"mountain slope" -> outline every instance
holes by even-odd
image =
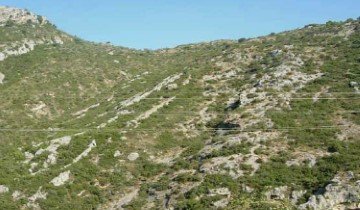
[[[360,68],[360,21],[330,22],[324,25],[309,25],[302,29],[246,40],[209,42],[153,51],[142,51],[102,44],[87,42],[59,31],[44,18],[23,10],[1,7],[0,12],[0,101],[0,197],[2,209],[194,209],[267,209],[271,208],[330,209],[340,205],[357,205],[360,189],[357,183],[359,172],[360,102],[359,98]]]

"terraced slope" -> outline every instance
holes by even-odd
[[[357,182],[360,170],[359,143],[360,121],[359,78],[360,70],[360,23],[356,20],[307,26],[301,29],[247,40],[209,42],[153,51],[142,51],[88,42],[59,31],[43,17],[18,9],[0,8],[0,145],[0,205],[2,209],[265,209],[273,208],[324,209],[357,205],[360,189]]]

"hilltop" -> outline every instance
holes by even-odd
[[[44,17],[19,9],[0,6],[0,209],[7,209],[335,209],[356,208],[359,203],[360,189],[360,134],[360,21],[350,19],[343,22],[329,22],[325,24],[311,24],[296,30],[250,39],[226,40],[178,46],[174,48],[157,50],[135,50],[104,43],[89,42],[60,31]]]

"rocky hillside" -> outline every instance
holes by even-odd
[[[152,51],[141,51],[105,44],[88,42],[60,31],[44,17],[35,15],[28,11],[5,7],[0,8],[0,209],[356,209],[360,199],[360,21],[351,19],[344,22],[329,22],[323,25],[312,24],[296,30],[252,39],[227,40],[179,46],[175,48]]]

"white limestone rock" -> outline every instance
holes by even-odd
[[[174,83],[170,84],[168,84],[166,88],[169,90],[174,90],[178,88],[178,85]]]
[[[303,210],[308,209],[333,209],[339,205],[349,204],[349,205],[358,203],[360,195],[360,181],[353,182],[354,175],[352,172],[348,172],[345,174],[339,174],[333,179],[331,184],[328,184],[325,188],[323,194],[318,194],[312,195],[307,202],[298,206],[298,208]],[[347,209],[345,205],[343,209]]]
[[[244,184],[241,185],[243,191],[247,193],[252,193],[254,190],[254,188],[252,188]]]
[[[5,75],[4,74],[0,72],[0,84],[3,84],[4,78],[5,80]],[[1,57],[0,59],[1,61]]]
[[[291,193],[290,202],[294,205],[296,205],[299,199],[300,199],[305,195],[307,191],[305,190],[300,190],[298,191],[292,191]]]
[[[79,161],[83,158],[87,156],[91,151],[91,150],[97,146],[96,141],[97,140],[92,140],[91,142],[85,150],[78,156],[73,160],[73,163],[77,163]],[[70,165],[65,166],[66,169],[68,167],[72,164],[68,164]]]
[[[218,188],[216,189],[210,189],[209,192],[209,196],[224,195],[228,196],[231,195],[231,191],[227,188]]]
[[[353,81],[352,80],[349,84],[350,87],[354,87],[353,88],[358,86],[359,84],[357,82]]]
[[[0,61],[3,61],[6,57],[6,55],[4,53],[0,52]]]
[[[9,188],[8,187],[4,185],[0,185],[0,194],[9,192]]]
[[[135,152],[131,153],[127,156],[127,158],[129,161],[134,161],[138,159],[139,158],[139,154]]]
[[[218,188],[214,189],[210,189],[209,194],[210,198],[211,197],[219,195],[224,196],[226,197],[217,201],[213,202],[213,205],[217,208],[223,208],[227,206],[229,204],[231,195],[231,191],[227,188]]]
[[[33,154],[29,152],[25,152],[24,155],[25,155],[25,159],[24,163],[28,163],[34,158],[34,154]]]
[[[17,190],[12,193],[12,197],[14,201],[18,200],[24,197],[24,194],[21,192]]]
[[[26,10],[22,9],[0,6],[0,26],[4,26],[6,23],[10,21],[17,24],[24,24],[28,23],[39,24],[44,24],[48,23],[48,21],[46,17],[40,16]]]
[[[28,200],[27,207],[31,209],[37,209],[38,205],[36,202],[38,199],[45,199],[47,198],[47,194],[49,193],[42,191],[42,187],[43,186],[39,187],[36,193],[28,198]]]
[[[115,150],[114,157],[115,158],[116,158],[122,155],[122,154],[118,149],[116,152]]]
[[[213,204],[216,208],[221,209],[226,207],[229,203],[229,199],[225,198],[222,199],[215,202],[213,202]]]
[[[70,178],[70,170],[66,171],[61,173],[56,177],[52,180],[49,182],[51,183],[55,186],[60,186],[65,184]]]
[[[274,199],[279,200],[284,200],[288,198],[288,194],[287,196],[288,191],[288,187],[286,186],[280,186],[282,187],[277,187],[272,189],[272,190],[266,192],[265,195],[268,200]]]

